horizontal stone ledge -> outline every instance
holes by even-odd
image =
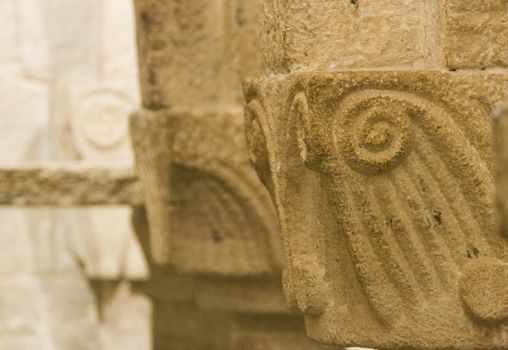
[[[71,162],[65,163],[57,162],[37,163],[28,162],[24,163],[16,163],[0,164],[0,205],[15,207],[66,207],[126,205],[132,206],[143,205],[143,198],[139,182],[131,163],[105,163]]]

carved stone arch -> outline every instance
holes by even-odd
[[[259,182],[247,156],[243,134],[243,121],[238,115],[226,113],[220,114],[212,113],[203,115],[165,111],[155,113],[146,113],[148,118],[131,119],[133,123],[147,123],[153,117],[151,130],[158,130],[158,137],[146,139],[142,134],[142,128],[139,124],[133,128],[134,138],[139,133],[138,145],[145,143],[146,147],[137,147],[139,171],[147,173],[140,178],[153,182],[147,192],[148,213],[151,218],[151,228],[155,241],[151,244],[160,264],[182,271],[236,275],[273,274],[280,270],[283,264],[282,251],[274,209],[269,195]],[[142,155],[143,149],[149,154]],[[201,255],[198,260],[194,255]]]

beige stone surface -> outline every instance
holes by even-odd
[[[303,320],[286,313],[273,313],[229,312],[219,309],[209,309],[201,307],[191,300],[171,300],[157,301],[157,306],[154,310],[154,349],[158,350],[191,349],[243,350],[280,349],[314,350],[336,349],[336,347],[325,346],[314,342],[305,336]],[[179,288],[178,284],[173,280],[172,288]]]
[[[137,153],[137,166],[144,190],[151,226],[151,242],[155,261],[181,271],[194,272],[210,272],[231,275],[270,273],[280,270],[282,262],[280,242],[277,230],[274,210],[268,195],[257,179],[246,154],[243,133],[243,123],[238,119],[238,115],[209,113],[198,116],[190,114],[165,111],[152,112],[144,111],[132,118],[132,131]]]
[[[385,348],[452,349],[502,349],[508,344],[507,303],[506,297],[507,241],[498,231],[495,198],[493,143],[490,114],[497,102],[508,97],[506,74],[480,73],[417,72],[313,72],[251,80],[245,84],[247,141],[251,158],[263,182],[271,192],[278,211],[288,264],[284,274],[285,295],[293,309],[306,315],[307,332],[313,338],[325,343]]]
[[[67,168],[62,175],[54,168],[39,172],[34,169],[52,160],[76,160],[79,155],[92,162],[92,152],[83,152],[73,138],[77,130],[70,127],[72,117],[78,117],[77,111],[85,110],[82,96],[94,87],[107,87],[116,92],[126,90],[129,97],[135,95],[136,77],[136,60],[134,26],[131,1],[119,0],[47,0],[0,0],[0,21],[2,28],[0,35],[0,90],[2,97],[0,112],[0,163],[11,166],[26,162],[37,161],[27,167],[8,170],[11,186],[2,179],[2,197],[7,201],[15,201],[14,197],[4,195],[13,189],[25,201],[55,201],[55,197],[27,197],[27,185],[40,186],[41,177],[47,185],[60,179],[72,181],[83,180],[81,190],[85,191],[86,175]],[[0,238],[4,243],[0,249],[1,304],[0,309],[0,349],[33,349],[50,350],[118,348],[126,349],[125,343],[140,344],[147,350],[150,342],[149,321],[146,311],[150,309],[147,297],[125,293],[121,302],[99,319],[94,293],[87,281],[87,275],[120,278],[124,276],[140,276],[139,264],[139,251],[133,251],[129,223],[129,207],[116,208],[98,219],[89,212],[77,214],[72,210],[29,208],[8,208],[3,205],[0,214]],[[120,336],[116,330],[115,318],[123,314],[124,327],[144,323],[145,327],[132,327]],[[127,115],[138,102],[134,99],[124,116],[122,141],[127,137]],[[93,104],[107,110],[110,106],[94,91]],[[68,198],[78,193],[72,191],[57,199],[72,202],[78,197],[91,199],[88,195],[79,194],[73,199]],[[146,310],[130,307],[134,301],[144,298]],[[116,152],[115,159],[107,158],[108,164],[124,160]],[[18,180],[28,175],[25,171],[32,175],[25,184]],[[116,296],[100,307],[106,308],[115,301]],[[107,201],[106,192],[100,195]],[[115,16],[123,19],[120,24]]]
[[[261,40],[265,65],[270,72],[279,73],[294,71],[375,68],[415,68],[434,67],[442,62],[439,44],[440,1],[400,0],[386,0],[372,1],[356,0],[352,1],[320,0],[261,0]]]
[[[118,161],[133,162],[132,148],[129,136],[128,127],[129,114],[138,106],[139,100],[135,82],[125,79],[112,80],[91,83],[75,82],[68,85],[66,99],[69,106],[68,110],[70,134],[72,143],[77,153],[77,158],[85,161],[104,162]]]
[[[47,163],[39,163],[39,166],[20,163],[16,165],[4,163],[0,171],[0,205],[19,206],[56,206],[67,207],[71,206],[116,205],[143,205],[143,200],[138,181],[130,165],[108,165],[100,164],[60,163]]]
[[[306,337],[302,318],[290,314],[283,300],[279,275],[233,276],[235,274],[221,275],[213,272],[203,273],[174,273],[165,268],[161,268],[153,264],[149,247],[150,238],[146,213],[142,207],[138,207],[132,219],[140,240],[143,244],[152,268],[152,278],[145,283],[139,285],[139,291],[149,296],[153,303],[152,330],[154,338],[153,348],[157,350],[173,349],[215,349],[220,350],[289,349],[321,350],[338,348],[317,344]]]
[[[497,106],[497,108],[493,111],[494,125],[494,135],[496,155],[497,165],[498,166],[496,176],[497,174],[497,203],[499,207],[501,218],[501,230],[505,237],[508,237],[508,201],[506,200],[508,197],[508,142],[506,142],[508,133],[508,105],[504,102]]]
[[[156,0],[135,0],[136,8],[140,72],[143,100],[143,106],[150,108],[165,107],[192,110],[220,110],[224,107],[228,108],[232,103],[241,104],[241,91],[237,89],[246,74],[254,74],[262,71],[256,34],[257,30],[257,1],[220,1],[212,0],[186,1]]]
[[[470,1],[456,0],[446,1],[446,17],[444,25],[445,31],[443,43],[445,51],[447,66],[451,68],[470,68],[505,67],[508,63],[508,24],[506,20],[508,13],[508,2],[501,0],[474,0]]]
[[[268,194],[257,178],[247,156],[241,108],[241,80],[248,74],[258,73],[261,65],[255,35],[257,13],[255,1],[171,1],[137,0],[136,4],[143,108],[131,117],[131,131],[136,159],[136,169],[141,181],[145,198],[148,223],[140,208],[134,216],[138,234],[147,236],[143,241],[152,266],[152,279],[147,286],[147,293],[154,301],[154,349],[322,349],[322,345],[314,343],[305,336],[302,317],[290,314],[283,302],[280,280],[280,271],[283,263],[281,242],[276,222],[275,211]]]
[[[151,243],[154,261],[180,271],[217,273],[225,275],[238,275],[272,273],[281,269],[282,258],[274,211],[269,195],[259,182],[249,162],[245,146],[241,108],[241,81],[248,74],[259,73],[261,64],[255,32],[258,18],[255,1],[193,1],[187,2],[146,0],[136,2],[142,95],[144,109],[132,117],[131,126],[137,168],[145,196],[151,230]]]

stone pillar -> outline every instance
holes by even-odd
[[[136,164],[144,192],[148,224],[145,220],[143,209],[139,209],[136,221],[137,232],[142,236],[150,232],[146,239],[146,250],[152,264],[152,280],[146,291],[154,300],[154,349],[317,349],[323,347],[305,338],[302,318],[290,314],[283,303],[280,285],[280,272],[283,264],[282,251],[275,211],[268,194],[259,181],[248,159],[244,138],[242,110],[241,82],[247,74],[257,74],[261,72],[257,35],[257,1],[211,0],[136,0],[141,89],[143,108],[131,118],[131,130],[136,157]]]
[[[505,348],[508,343],[508,303],[506,289],[508,269],[507,240],[498,230],[495,200],[493,144],[491,128],[491,112],[496,103],[508,97],[508,78],[504,54],[508,48],[506,38],[508,3],[500,1],[381,1],[261,0],[261,40],[266,72],[264,77],[252,78],[245,82],[247,141],[250,157],[261,179],[272,195],[279,217],[287,262],[283,278],[286,299],[293,309],[304,314],[308,335],[322,343],[385,348],[415,348],[492,349]]]

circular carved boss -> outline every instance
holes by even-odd
[[[372,173],[381,172],[390,169],[404,159],[410,148],[413,138],[411,134],[411,118],[419,112],[419,108],[397,96],[396,92],[363,91],[348,96],[341,103],[335,119],[336,123],[335,128],[339,147],[347,162],[356,170]]]

